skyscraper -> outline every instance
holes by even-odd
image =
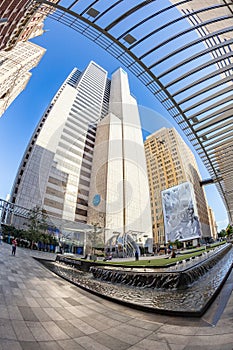
[[[145,243],[148,237],[151,241],[152,235],[152,226],[151,222],[148,180],[139,114],[136,100],[130,94],[127,75],[121,68],[112,75],[109,105],[109,114],[101,120],[97,127],[90,191],[89,202],[88,219],[89,223],[94,222],[105,223],[106,233],[106,238],[110,237],[113,232],[125,233],[130,232],[133,237],[140,239]],[[98,204],[98,195],[102,199]]]
[[[31,76],[30,70],[38,65],[40,61],[46,50],[39,46],[30,42],[19,42],[12,50],[8,51],[0,51],[0,117],[12,102],[26,86]]]
[[[42,117],[31,139],[20,166],[13,188],[11,202],[30,209],[36,206],[43,207],[49,216],[76,222],[97,224],[96,217],[97,212],[98,225],[123,233],[130,230],[144,233],[148,236],[152,237],[151,228],[149,194],[144,151],[136,102],[130,94],[127,75],[121,68],[113,74],[112,82],[108,79],[106,71],[94,62],[90,62],[87,68],[82,73],[75,68],[62,85]],[[100,176],[95,171],[103,165],[105,169],[104,176]],[[137,175],[135,171],[137,160],[139,169],[143,169],[143,175]],[[97,180],[101,183],[100,187],[94,185]],[[113,201],[117,209],[112,209]],[[142,213],[144,218],[139,219]]]
[[[197,207],[197,213],[200,221],[202,234],[205,237],[210,237],[210,232],[207,205],[205,194],[203,189],[200,185],[200,177],[199,172],[194,155],[190,149],[182,139],[178,133],[174,128],[163,128],[150,135],[144,142],[146,157],[149,181],[151,204],[154,242],[161,244],[165,243],[164,222],[161,195],[161,191],[186,182],[189,182],[193,185],[195,200]]]

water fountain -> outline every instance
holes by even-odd
[[[198,316],[204,313],[216,295],[226,279],[232,267],[233,249],[231,244],[225,244],[208,253],[195,258],[185,262],[176,264],[167,268],[139,268],[108,266],[99,266],[93,265],[88,273],[80,270],[80,265],[75,265],[75,261],[70,261],[68,264],[60,258],[59,262],[51,263],[47,262],[46,265],[56,273],[82,288],[97,294],[134,307],[141,308],[151,311],[168,314]]]

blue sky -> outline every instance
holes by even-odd
[[[10,193],[16,173],[25,149],[38,122],[48,104],[64,80],[74,67],[83,70],[91,60],[96,62],[109,72],[110,75],[114,71],[121,66],[128,72],[131,91],[137,100],[141,110],[143,111],[141,120],[142,126],[146,133],[151,133],[163,126],[174,126],[183,137],[183,135],[181,131],[164,108],[137,78],[133,76],[130,72],[115,59],[105,51],[90,41],[73,30],[53,20],[48,19],[44,22],[46,31],[43,36],[33,39],[33,42],[47,49],[47,51],[38,66],[32,70],[32,77],[26,88],[17,98],[0,119],[0,138],[1,142],[0,157],[2,165],[0,175],[0,198],[5,199],[7,194]],[[225,208],[219,195],[214,185],[206,186],[206,192],[209,205],[213,208],[219,229],[225,228],[228,222]],[[210,177],[198,157],[196,157],[201,175],[203,179]]]

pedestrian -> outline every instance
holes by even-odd
[[[139,255],[137,249],[135,252],[135,259],[136,261],[139,260]]]
[[[1,233],[0,234],[0,245],[2,245],[3,237]]]
[[[12,255],[16,256],[14,255],[16,254],[17,240],[15,239],[13,239],[12,244]]]

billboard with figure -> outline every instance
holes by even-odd
[[[197,215],[197,211],[193,187],[191,183],[186,182],[168,189],[161,192],[163,209],[164,220],[165,234],[166,242],[173,242],[176,240],[182,241],[186,241],[191,239],[200,238],[201,234],[201,230],[199,220]]]

